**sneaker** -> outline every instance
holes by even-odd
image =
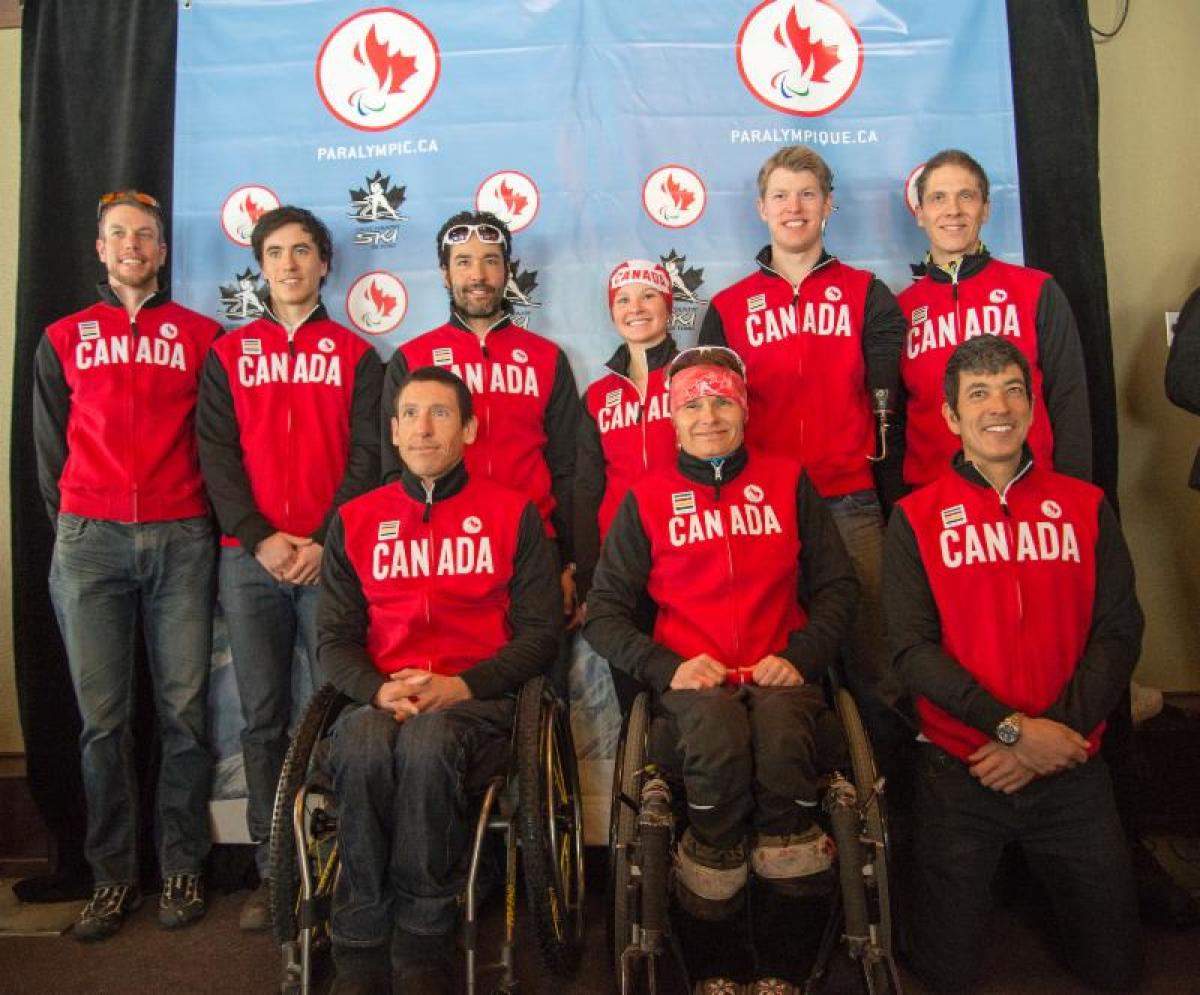
[[[85,942],[92,942],[107,939],[118,931],[126,918],[141,906],[141,894],[134,886],[127,884],[100,886],[94,889],[92,896],[81,912],[73,931],[76,939]]]
[[[242,931],[253,932],[265,931],[271,927],[272,923],[270,893],[270,883],[268,879],[263,879],[258,886],[247,898],[243,904],[239,916],[239,927]]]
[[[831,838],[815,824],[802,833],[790,835],[773,835],[761,834],[756,838],[751,857],[754,872],[758,877],[769,880],[785,880],[819,875],[832,869],[834,848]]]
[[[184,872],[170,875],[164,879],[158,907],[158,917],[160,925],[167,929],[176,929],[192,924],[204,916],[206,908],[204,883],[199,873],[191,872]]]

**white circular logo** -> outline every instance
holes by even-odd
[[[1001,288],[996,288],[991,291],[989,295],[989,299],[991,303],[998,304],[1002,303],[1007,300],[1007,292]]]
[[[1062,509],[1054,500],[1044,500],[1041,506],[1042,513],[1048,518],[1053,519],[1059,519],[1062,515]]]
[[[736,59],[741,79],[754,96],[769,107],[791,114],[808,117],[824,115],[842,104],[857,87],[863,68],[863,43],[852,20],[831,0],[765,0],[743,21],[736,43]]]
[[[517,362],[524,363],[528,361],[527,354],[521,349],[514,349],[512,353],[512,359]]]
[[[176,325],[168,322],[161,325],[159,329],[159,333],[163,339],[173,340],[178,336],[178,329]]]
[[[758,485],[752,484],[748,484],[744,489],[744,495],[749,502],[758,503],[762,501],[764,497],[764,492]]]
[[[407,311],[408,295],[403,283],[394,274],[384,271],[372,271],[362,275],[351,285],[346,298],[346,313],[356,328],[370,335],[386,334],[399,326]]]
[[[908,175],[904,187],[904,196],[906,207],[915,218],[919,209],[919,202],[917,188],[917,181],[926,163],[922,162],[916,165]]]
[[[825,294],[827,301],[836,302],[841,300],[843,295],[841,289],[836,286],[830,286],[826,288]]]
[[[236,187],[226,198],[222,206],[220,216],[222,229],[225,235],[236,244],[246,247],[251,246],[251,234],[256,223],[263,214],[280,206],[281,202],[275,193],[265,186],[252,184]]]
[[[421,22],[411,15],[393,8],[378,8],[355,13],[335,27],[323,43],[316,60],[316,85],[321,98],[329,112],[348,126],[367,131],[382,131],[395,127],[418,112],[433,93],[440,75],[440,53],[435,38]]]
[[[478,534],[482,528],[482,523],[479,517],[471,516],[463,520],[462,527],[464,531],[469,534]]]
[[[531,178],[522,173],[514,171],[502,171],[493,174],[481,183],[476,193],[475,203],[477,211],[489,211],[505,222],[511,232],[515,233],[529,226],[537,215],[540,204],[540,196],[537,186]]]
[[[329,353],[333,351],[335,347],[334,343],[329,337],[324,337],[318,341],[318,349],[324,353]]]
[[[699,175],[688,167],[675,164],[660,167],[650,174],[644,183],[642,194],[643,206],[650,218],[660,225],[670,228],[683,228],[695,223],[703,214],[707,200],[707,191]]]

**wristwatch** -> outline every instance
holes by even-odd
[[[1015,745],[1021,737],[1023,714],[1019,712],[1014,712],[1000,721],[995,728],[995,739],[1004,745],[1009,746]]]

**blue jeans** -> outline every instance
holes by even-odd
[[[918,746],[913,907],[905,918],[913,967],[937,991],[961,991],[971,983],[987,931],[992,879],[1006,843],[1019,842],[1031,872],[1041,881],[1054,913],[1069,966],[1089,984],[1106,989],[1127,988],[1135,981],[1140,965],[1136,893],[1128,845],[1117,817],[1107,766],[1098,754],[1079,767],[1036,780],[1011,796],[983,787],[964,764],[928,742]]]
[[[456,925],[458,896],[465,880],[465,860],[474,830],[466,777],[478,783],[481,752],[488,746],[485,757],[503,766],[516,705],[512,698],[490,700],[470,699],[439,711],[425,712],[397,724],[391,713],[366,705],[344,711],[333,728],[330,757],[339,812],[338,831],[341,871],[334,897],[332,927],[334,943],[340,946],[375,947],[390,941],[394,924],[412,935],[448,934]]]
[[[276,788],[288,746],[288,727],[293,710],[292,689],[293,650],[298,632],[313,667],[316,660],[316,612],[320,586],[298,586],[278,581],[259,564],[255,557],[240,547],[222,547],[219,574],[219,596],[228,631],[232,659],[245,724],[241,739],[248,796],[248,829],[256,848],[256,863],[260,876],[267,877],[270,831]],[[313,692],[311,680],[296,708],[301,709]]]
[[[207,811],[213,761],[206,744],[206,693],[211,654],[214,556],[214,532],[206,517],[134,525],[60,514],[48,580],[82,720],[80,744],[88,820],[85,852],[97,886],[138,883],[136,825],[138,809],[131,724],[137,619],[140,605],[162,751],[157,790],[157,820],[160,870],[165,875],[201,870],[211,845]]]
[[[825,499],[851,558],[860,587],[860,597],[855,622],[843,650],[845,680],[859,707],[882,768],[888,772],[889,763],[905,741],[912,739],[914,734],[895,707],[902,697],[901,688],[892,670],[884,632],[881,592],[882,587],[884,524],[880,503],[874,490],[866,490]]]

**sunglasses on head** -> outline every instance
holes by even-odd
[[[481,243],[490,244],[504,243],[504,237],[502,232],[499,228],[492,224],[484,222],[476,224],[460,224],[450,227],[442,237],[442,246],[463,244],[475,235]]]
[[[158,200],[148,194],[134,190],[120,190],[103,194],[99,199],[97,210],[97,220],[101,216],[105,208],[116,202],[125,201],[134,201],[161,213],[161,206]]]
[[[732,362],[734,369],[744,381],[746,377],[746,368],[743,360],[734,350],[723,346],[708,345],[704,346],[697,346],[686,349],[677,354],[668,366],[667,375],[667,381],[678,370],[682,360],[696,356],[703,358],[721,356]],[[725,366],[719,361],[713,365]]]

